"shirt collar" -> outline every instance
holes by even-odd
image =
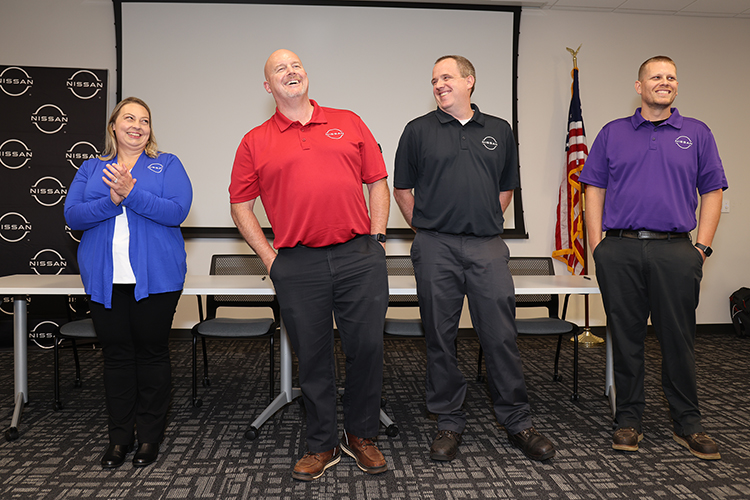
[[[278,127],[280,132],[283,132],[295,124],[299,125],[299,121],[292,121],[284,115],[276,107],[276,111],[272,118]],[[306,125],[322,123],[327,123],[327,119],[324,110],[318,105],[316,101],[311,99],[310,102],[314,108],[311,120]]]
[[[662,123],[667,124],[677,129],[681,129],[683,122],[683,117],[679,113],[678,108],[671,108],[671,114],[669,118]],[[641,108],[639,107],[631,118],[631,122],[634,128],[634,129],[638,129],[642,124],[650,122],[644,118],[641,113]]]
[[[474,113],[471,119],[467,123],[474,121],[479,125],[484,127],[485,121],[485,117],[480,111],[477,105],[471,102],[471,108],[473,109]],[[445,124],[450,122],[454,120],[458,122],[458,120],[438,107],[436,110],[436,114],[441,124]]]

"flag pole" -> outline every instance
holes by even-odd
[[[583,347],[592,347],[604,343],[604,339],[592,334],[589,322],[589,296],[587,293],[584,297],[584,308],[585,320],[583,332],[578,337],[579,344]],[[587,236],[585,226],[585,215],[586,209],[585,194],[583,189],[581,189],[581,214],[582,234],[582,256],[583,260],[582,265],[582,275],[588,275]],[[578,70],[577,63],[577,55],[582,45],[582,43],[576,50],[566,47],[573,57],[573,64],[574,70]],[[569,340],[574,341],[575,337]]]

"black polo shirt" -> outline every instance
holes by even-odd
[[[519,183],[517,147],[511,127],[506,120],[481,113],[473,103],[474,116],[464,125],[439,108],[408,123],[400,139],[396,154],[393,186],[399,189],[414,189],[415,201],[412,223],[414,227],[447,233],[480,236],[494,236],[503,232],[503,216],[499,200],[500,192],[516,189]]]

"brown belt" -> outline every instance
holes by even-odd
[[[662,240],[685,238],[689,238],[689,233],[685,232],[665,232],[642,230],[609,229],[611,230],[607,230],[607,236],[619,237],[635,239]]]

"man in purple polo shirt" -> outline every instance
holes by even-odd
[[[712,132],[703,122],[680,115],[672,105],[678,90],[675,63],[667,56],[655,56],[641,65],[635,87],[642,105],[633,116],[612,121],[601,130],[592,147],[579,181],[586,184],[586,227],[613,342],[615,379],[617,395],[613,449],[637,452],[639,442],[643,439],[642,416],[645,405],[644,378],[644,344],[649,314],[662,350],[662,383],[673,421],[673,439],[701,459],[720,459],[718,445],[703,431],[697,396],[694,348],[696,317],[703,263],[712,252],[711,245],[720,217],[723,191],[728,185]],[[701,203],[696,243],[692,244],[689,232],[695,228],[699,194]]]

